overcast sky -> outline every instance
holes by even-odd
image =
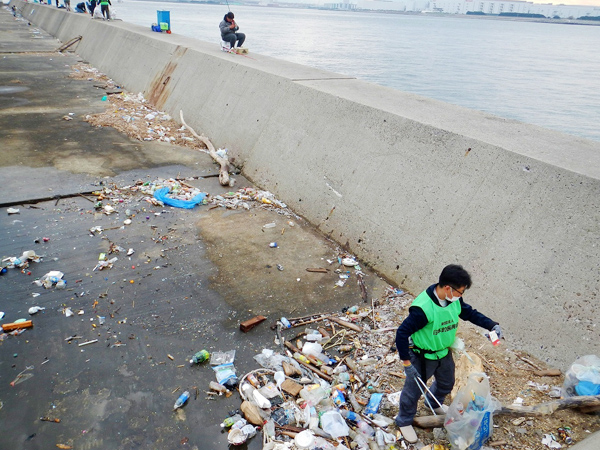
[[[565,0],[561,1],[555,1],[549,2],[547,3],[552,3],[555,5],[563,4],[568,5],[581,5],[596,6],[600,6],[600,0]],[[534,1],[534,3],[545,3],[547,2],[538,1]]]

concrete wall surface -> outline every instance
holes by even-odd
[[[228,148],[249,179],[271,191],[324,232],[390,279],[417,294],[436,280],[445,264],[461,263],[472,273],[474,284],[464,300],[502,324],[509,345],[522,348],[565,369],[579,355],[600,353],[600,331],[597,306],[600,283],[600,143],[450,105],[342,76],[253,54],[248,57],[224,53],[215,45],[180,36],[154,33],[148,29],[121,22],[104,22],[43,5],[25,4],[14,0],[26,18],[64,42],[80,34],[83,38],[75,50],[86,60],[131,91],[142,93],[160,108],[177,118],[182,109],[187,123],[210,138],[216,146]]]

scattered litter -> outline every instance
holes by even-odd
[[[7,208],[7,211],[8,215],[17,214],[19,214],[20,213],[20,209],[16,208]]]
[[[46,310],[45,309],[44,307],[37,306],[33,306],[28,309],[28,313],[31,315],[33,315],[42,310]]]
[[[64,275],[61,271],[51,271],[47,273],[42,277],[38,280],[34,280],[36,281],[32,282],[38,286],[43,287],[47,289],[51,288],[54,286],[59,287],[58,285],[62,280],[61,286],[64,288],[67,282],[62,279]]]
[[[541,442],[542,444],[551,449],[558,449],[562,448],[562,445],[556,441],[554,436],[550,434],[545,434],[544,437]]]

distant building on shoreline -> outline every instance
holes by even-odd
[[[466,14],[493,16],[538,17],[568,19],[577,19],[581,17],[600,17],[600,6],[570,5],[556,5],[549,3],[541,4],[528,1],[510,0],[437,0],[433,1],[425,0],[342,0],[331,2],[325,1],[320,5],[315,5],[326,9],[343,10],[365,10],[415,13]],[[280,4],[286,4],[282,0]]]

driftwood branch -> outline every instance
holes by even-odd
[[[531,416],[541,416],[550,415],[559,410],[568,409],[581,409],[582,411],[589,412],[600,409],[600,395],[595,396],[578,396],[550,401],[532,406],[518,406],[512,405],[508,406],[504,406],[498,411],[494,412],[494,415]],[[436,416],[427,416],[415,417],[413,424],[421,428],[435,428],[442,427],[445,419],[445,415],[438,415]]]
[[[219,181],[222,186],[233,186],[232,181],[229,176],[229,162],[227,158],[223,158],[218,155],[213,145],[208,138],[199,135],[186,123],[184,119],[182,110],[180,110],[180,119],[182,124],[186,128],[191,132],[193,136],[205,144],[211,157],[220,165]]]
[[[80,35],[70,40],[61,46],[55,51],[59,52],[62,52],[81,40],[82,40],[82,36]]]

